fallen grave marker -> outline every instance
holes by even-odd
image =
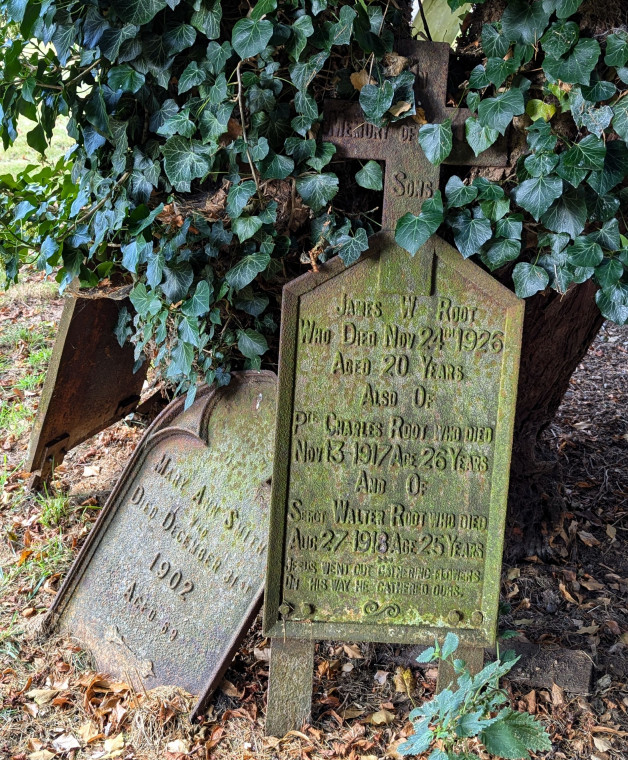
[[[33,474],[30,485],[36,490],[49,479],[53,468],[61,463],[69,450],[127,415],[137,407],[148,367],[147,361],[134,373],[134,349],[130,343],[121,348],[114,333],[120,311],[125,307],[132,309],[128,295],[130,287],[123,287],[113,291],[71,292],[67,294],[29,445],[26,469]]]
[[[276,376],[270,372],[237,373],[228,387],[214,390],[204,386],[187,412],[182,397],[167,407],[149,428],[120,479],[63,584],[50,611],[46,625],[74,636],[94,654],[99,669],[132,682],[137,689],[174,684],[200,696],[191,717],[200,714],[261,605],[265,567],[276,388]]]
[[[385,130],[369,129],[354,105],[329,103],[326,108],[325,135],[341,149],[340,156],[386,160],[382,232],[372,238],[369,254],[348,269],[338,258],[284,286],[275,455],[264,628],[272,638],[267,734],[282,735],[308,718],[311,706],[313,640],[323,639],[427,644],[451,629],[464,644],[460,654],[475,671],[482,667],[483,648],[494,643],[524,302],[442,240],[433,236],[413,259],[395,243],[391,227],[405,211],[418,212],[422,201],[439,190],[439,171],[425,157],[408,126],[394,125]],[[449,46],[415,43],[418,84],[428,88],[430,102],[444,101]],[[479,163],[459,152],[455,161]],[[505,157],[491,156],[488,161],[505,163]]]

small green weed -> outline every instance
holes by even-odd
[[[21,378],[15,383],[15,387],[21,390],[32,390],[42,385],[45,379],[45,371],[40,373],[37,373],[26,375]]]
[[[9,434],[13,434],[17,438],[23,435],[28,429],[33,412],[27,405],[20,402],[15,403],[3,402],[0,406],[0,431],[4,431]]]
[[[552,745],[546,730],[532,715],[516,711],[504,704],[508,702],[508,695],[499,686],[499,679],[509,672],[518,659],[513,652],[507,652],[472,677],[464,661],[452,658],[459,645],[459,638],[451,632],[446,637],[441,648],[437,641],[417,658],[417,662],[450,661],[456,674],[457,690],[447,688],[409,714],[415,733],[397,748],[400,755],[419,755],[431,750],[428,760],[475,760],[478,755],[470,750],[469,739],[477,737],[491,755],[512,760],[525,760],[531,752],[552,750]],[[433,748],[437,741],[442,748]]]
[[[62,520],[69,513],[69,501],[67,496],[61,495],[50,495],[46,492],[45,494],[38,494],[35,501],[42,506],[42,513],[38,521],[45,527],[50,528],[58,526]]]
[[[38,369],[46,367],[49,363],[52,352],[52,347],[45,347],[31,352],[28,357],[28,362],[33,368]]]

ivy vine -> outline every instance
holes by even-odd
[[[65,116],[76,146],[54,167],[29,166],[16,177],[0,176],[0,256],[6,280],[15,281],[23,264],[30,263],[56,277],[63,289],[77,277],[88,287],[122,275],[132,282],[133,314],[122,312],[117,331],[119,341],[132,340],[138,364],[149,355],[168,381],[193,397],[197,380],[227,384],[233,367],[259,368],[276,337],[280,286],[304,268],[337,254],[349,266],[368,248],[368,236],[379,228],[368,213],[349,213],[334,205],[343,175],[333,162],[336,147],[321,140],[322,100],[332,96],[358,99],[367,121],[377,126],[421,116],[414,101],[414,76],[395,50],[395,34],[406,22],[394,3],[329,0],[260,0],[254,4],[208,0],[0,0],[5,25],[0,53],[0,132],[5,148],[17,138],[18,120],[31,122],[27,143],[44,154],[58,116]],[[601,41],[582,35],[578,21],[581,0],[510,0],[501,21],[483,26],[481,37],[484,59],[470,72],[462,99],[473,113],[466,123],[466,140],[478,156],[518,121],[528,142],[512,176],[501,182],[455,175],[417,214],[407,214],[396,223],[396,240],[412,254],[437,230],[449,237],[464,257],[475,256],[491,271],[511,266],[515,291],[524,298],[548,287],[563,291],[592,277],[598,285],[597,302],[605,317],[622,324],[628,322],[628,242],[622,210],[628,199],[628,32],[618,29]],[[451,122],[421,125],[418,139],[429,160],[438,165],[448,157],[453,145]],[[366,191],[382,189],[382,167],[370,160],[359,168],[354,181]],[[462,0],[447,0],[454,10]]]

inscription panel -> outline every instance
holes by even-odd
[[[147,688],[165,684],[177,685],[205,699],[228,664],[234,649],[260,605],[265,570],[276,387],[273,373],[243,373],[229,388],[214,392],[207,389],[187,412],[182,412],[182,400],[175,402],[177,415],[169,407],[147,433],[71,571],[51,613],[61,630],[71,633],[93,652],[100,669]]]
[[[412,260],[388,246],[380,260],[368,259],[349,269],[331,265],[323,275],[305,277],[285,296],[280,395],[290,405],[280,413],[274,487],[266,628],[275,635],[307,636],[305,625],[314,638],[338,637],[384,641],[420,641],[437,628],[453,628],[471,643],[490,643],[494,637],[522,315],[519,300],[437,238],[427,243],[436,249],[433,287],[429,296],[384,292],[379,287],[380,267],[413,266]]]

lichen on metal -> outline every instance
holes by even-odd
[[[47,625],[77,637],[93,654],[100,670],[131,681],[138,689],[174,684],[200,696],[192,715],[198,714],[216,686],[261,603],[265,565],[276,390],[276,376],[269,372],[247,372],[235,375],[231,386],[216,391],[204,386],[191,408],[183,412],[183,398],[173,403],[152,424],[129,463],[70,572],[51,609]]]
[[[439,171],[427,161],[416,139],[417,126],[410,120],[382,129],[365,124],[353,105],[327,103],[324,136],[338,146],[338,157],[373,158],[386,161],[382,231],[371,239],[368,255],[349,269],[337,259],[285,286],[281,329],[278,410],[264,626],[267,636],[422,643],[450,629],[457,632],[465,645],[477,647],[494,643],[500,574],[524,302],[441,239],[433,236],[413,258],[396,244],[392,230],[395,220],[408,211],[418,214],[422,202],[439,189]],[[417,95],[430,111],[444,115],[448,46],[414,43],[406,53],[417,71]],[[506,164],[507,157],[493,152],[487,162]],[[479,163],[458,150],[457,162]]]

